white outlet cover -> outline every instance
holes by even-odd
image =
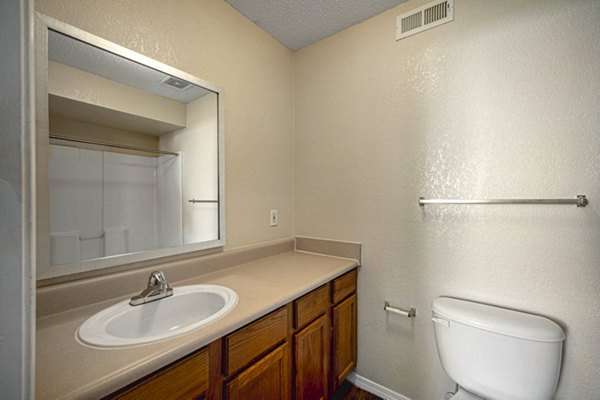
[[[278,222],[278,215],[277,210],[271,210],[270,213],[270,226],[277,226]]]

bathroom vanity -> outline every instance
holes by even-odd
[[[168,339],[143,345],[118,348],[96,348],[82,344],[76,336],[78,327],[89,317],[126,296],[46,315],[38,319],[37,336],[37,397],[58,399],[85,398],[179,398],[240,399],[256,398],[255,393],[269,393],[268,397],[285,399],[329,398],[356,363],[356,295],[357,261],[291,250],[287,252],[172,283],[174,287],[190,284],[219,284],[235,290],[239,297],[238,305],[229,314],[205,327]],[[76,291],[66,283],[64,289],[50,288],[39,297],[48,299],[58,290],[64,290],[64,297],[77,297]],[[167,277],[176,273],[165,268]]]
[[[160,398],[174,398],[251,399],[258,398],[289,399],[293,390],[296,399],[329,398],[328,393],[333,393],[356,362],[356,269],[331,281],[259,319],[212,343],[202,349],[127,387],[107,397],[113,399]]]

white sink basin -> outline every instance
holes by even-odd
[[[103,347],[115,347],[128,346],[151,342],[182,334],[206,325],[224,316],[236,306],[239,297],[234,291],[226,287],[215,285],[193,285],[191,286],[174,287],[172,296],[136,306],[131,306],[128,299],[105,309],[92,316],[81,325],[78,331],[78,338],[86,344]]]

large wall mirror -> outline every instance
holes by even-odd
[[[216,247],[224,245],[223,146],[223,121],[222,90],[200,79],[39,13],[36,17],[37,139],[38,279],[51,278]]]

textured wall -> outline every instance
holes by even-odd
[[[409,2],[295,53],[296,127],[296,234],[363,242],[363,266],[359,280],[359,354],[358,373],[415,400],[441,399],[453,386],[439,364],[433,334],[430,305],[435,296],[449,295],[496,304],[546,315],[563,326],[567,334],[563,371],[556,399],[596,400],[600,391],[600,163],[600,1],[481,1],[455,0],[455,21],[398,42],[394,41],[396,16],[426,1]],[[421,209],[416,205],[419,195],[437,198],[569,197],[587,193],[591,206],[580,210],[574,206],[433,206]],[[386,298],[399,305],[417,307],[419,315],[413,322],[381,311]]]
[[[173,3],[157,0],[128,0],[112,1],[88,0],[38,0],[36,10],[199,77],[225,89],[225,133],[227,248],[292,236],[293,232],[293,76],[292,53],[222,0],[181,0]],[[279,209],[279,225],[273,229],[269,225],[269,209]]]

